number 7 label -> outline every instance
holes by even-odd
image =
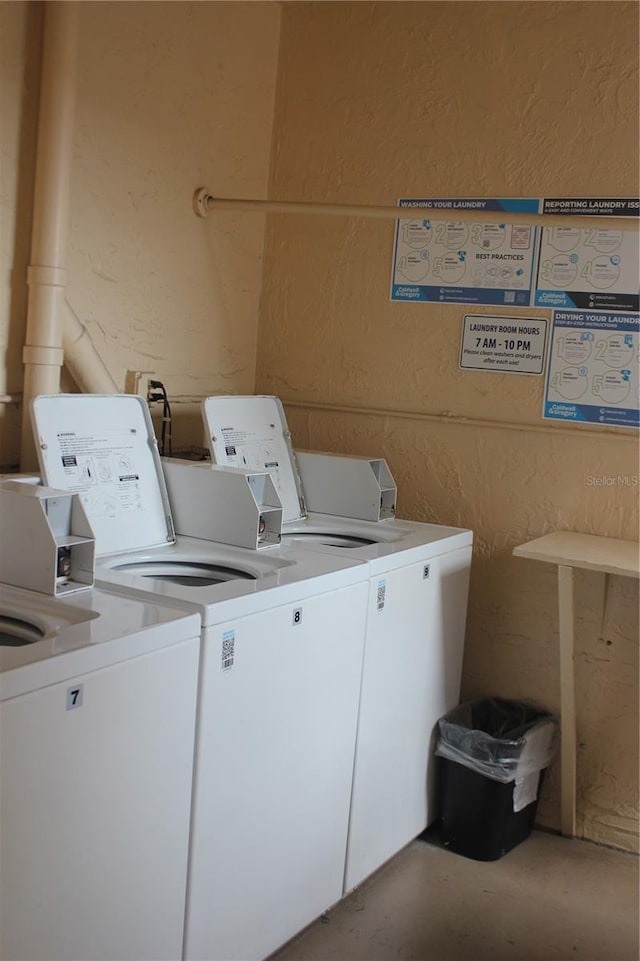
[[[81,684],[68,688],[66,694],[66,710],[72,710],[81,707],[83,703],[83,685]]]

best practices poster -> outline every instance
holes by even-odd
[[[401,301],[527,306],[531,303],[538,229],[525,221],[522,225],[483,223],[482,211],[500,211],[520,213],[538,213],[539,199],[421,198],[399,200],[399,207],[411,213],[411,219],[397,220],[392,273],[391,299]],[[477,211],[478,220],[471,223],[456,221],[455,215],[458,210]]]
[[[640,211],[639,198],[497,199],[463,198],[406,198],[399,200],[399,210],[411,212],[411,218],[397,220],[393,255],[391,300],[523,307],[534,306],[571,309],[637,312],[640,307],[638,287],[639,232],[607,224],[607,217],[636,219]],[[557,226],[536,227],[525,215],[522,224],[483,223],[482,211],[600,217],[603,227]],[[477,222],[456,221],[456,211],[477,211]]]
[[[640,346],[640,322],[637,314],[617,312],[594,312],[570,310],[554,310],[546,378],[543,417],[549,419],[636,428],[640,426],[638,365]]]

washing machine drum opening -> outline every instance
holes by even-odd
[[[40,641],[45,636],[45,631],[41,628],[29,622],[0,614],[0,646],[10,647],[21,646]]]
[[[250,572],[215,564],[202,564],[190,562],[159,562],[144,562],[119,565],[113,569],[121,572],[137,574],[141,576],[179,585],[196,588],[214,585],[238,579],[247,580],[257,580],[256,576]]]
[[[377,543],[374,539],[350,535],[326,533],[297,532],[283,535],[283,539],[313,543],[328,546],[333,546],[348,549],[368,546]]]

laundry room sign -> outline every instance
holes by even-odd
[[[490,371],[501,373],[519,373],[539,375],[543,374],[547,325],[547,320],[539,317],[516,317],[481,315],[465,315],[463,322],[459,366],[463,369]]]

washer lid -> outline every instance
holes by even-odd
[[[275,396],[254,395],[250,396],[215,396],[207,398],[203,403],[203,415],[213,462],[217,464],[270,472],[283,508],[283,524],[306,518],[305,503],[282,402]]]
[[[42,476],[45,484],[80,495],[95,536],[97,556],[143,549],[175,542],[175,536],[168,498],[151,418],[145,400],[135,395],[59,395],[37,397],[32,404],[32,416]]]

